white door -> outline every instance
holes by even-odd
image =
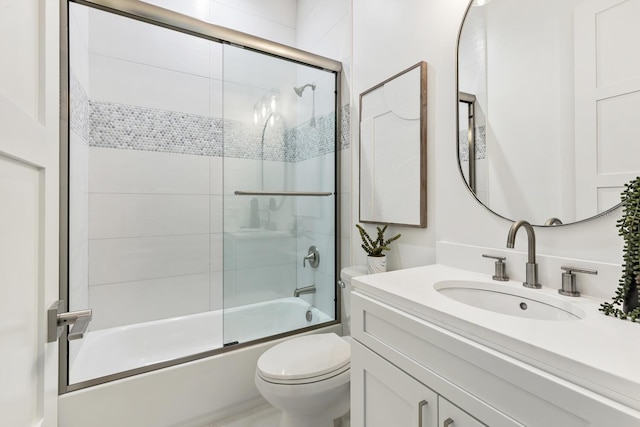
[[[576,179],[576,205],[577,217],[584,218],[600,213],[620,202],[619,196],[624,184],[635,178],[639,171],[640,146],[637,142],[637,125],[640,120],[640,58],[637,54],[637,41],[640,37],[640,27],[637,23],[637,18],[640,14],[640,0],[588,0],[576,5],[574,38],[575,48],[575,103]]]
[[[0,290],[0,421],[1,426],[57,426],[58,344],[46,344],[46,309],[58,299],[59,167],[59,0],[0,0]]]

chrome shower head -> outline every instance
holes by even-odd
[[[306,84],[302,86],[296,87],[294,87],[294,90],[297,95],[297,96],[302,97],[304,91],[307,87],[311,87],[312,91],[315,91],[316,85],[315,83],[309,83],[311,84]]]

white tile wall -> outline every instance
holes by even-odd
[[[240,3],[225,1],[212,1],[209,22],[234,29],[283,44],[295,47],[296,38],[295,23],[291,15],[295,8],[295,2],[291,0],[278,0],[276,4],[264,2],[264,6],[259,6],[260,2],[249,2],[245,1]]]
[[[97,100],[182,112],[205,116],[209,115],[209,98],[210,84],[208,78],[119,59],[91,53],[89,61],[90,73],[91,98]]]
[[[273,0],[267,1],[245,0],[212,0],[212,3],[222,6],[226,6],[236,8],[238,12],[242,12],[251,15],[259,16],[268,21],[294,28],[296,24],[295,22],[296,16],[297,1],[293,0]]]
[[[89,241],[89,285],[96,285],[112,283],[200,273],[209,271],[209,237],[205,234],[126,238],[93,239]]]
[[[224,287],[225,295],[224,300],[225,308],[232,307],[285,297],[293,296],[294,286],[296,279],[295,266],[286,269],[280,266],[270,266],[241,269],[234,271],[225,270],[224,275]]]
[[[89,196],[90,239],[133,237],[190,234],[204,234],[209,232],[210,228],[215,225],[214,217],[210,215],[209,196],[205,195],[151,194],[93,193]],[[219,213],[215,219],[221,224],[221,208]]]
[[[209,194],[209,159],[203,156],[179,155],[165,153],[92,147],[89,154],[89,179],[91,191],[101,193],[131,193],[146,194],[153,193],[176,194]]]
[[[221,212],[221,205],[211,201],[220,197],[222,179],[218,170],[222,163],[221,159],[199,156],[91,147],[89,151],[90,162],[89,185],[89,300],[94,312],[92,329],[96,329],[193,313],[219,307],[222,299],[221,274],[221,242],[222,216],[211,212],[212,206]]]
[[[188,1],[180,0],[144,0],[145,2],[189,16],[193,17],[200,20],[207,21],[210,9],[210,0],[192,0]]]
[[[210,293],[209,310],[218,310],[224,307],[224,271],[210,271]]]
[[[89,18],[87,8],[74,3],[69,3],[69,52],[70,66],[74,74],[86,91],[89,89],[89,66],[88,59],[89,27]]]
[[[90,326],[92,330],[144,322],[154,320],[175,317],[209,310],[209,273],[200,274],[186,275],[175,277],[164,277],[152,280],[130,281],[90,287],[90,298],[94,316]]]
[[[298,2],[297,28],[299,28],[297,40],[299,48],[340,60],[350,55],[350,33],[350,1],[344,0],[330,0],[319,2],[312,0],[303,0]]]
[[[77,166],[70,169],[69,194],[69,279],[70,293],[74,296],[70,301],[70,310],[86,309],[89,305],[88,294],[88,260],[89,256],[88,239],[89,228],[88,219],[88,147],[86,142],[74,132],[70,132],[70,163]]]
[[[210,77],[210,44],[216,44],[219,50],[219,44],[207,40],[138,21],[127,19],[117,15],[97,10],[90,9],[90,53],[154,67],[204,77]]]

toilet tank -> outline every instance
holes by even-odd
[[[350,307],[350,293],[352,289],[351,281],[353,277],[361,276],[367,274],[367,270],[366,266],[350,266],[342,269],[340,273],[340,279],[342,294],[342,314],[344,335],[350,335],[350,320],[351,316]]]

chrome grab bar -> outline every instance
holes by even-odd
[[[324,197],[333,195],[333,192],[307,192],[285,191],[277,191],[273,192],[265,191],[241,191],[237,190],[233,193],[236,195],[247,196],[303,196]]]

